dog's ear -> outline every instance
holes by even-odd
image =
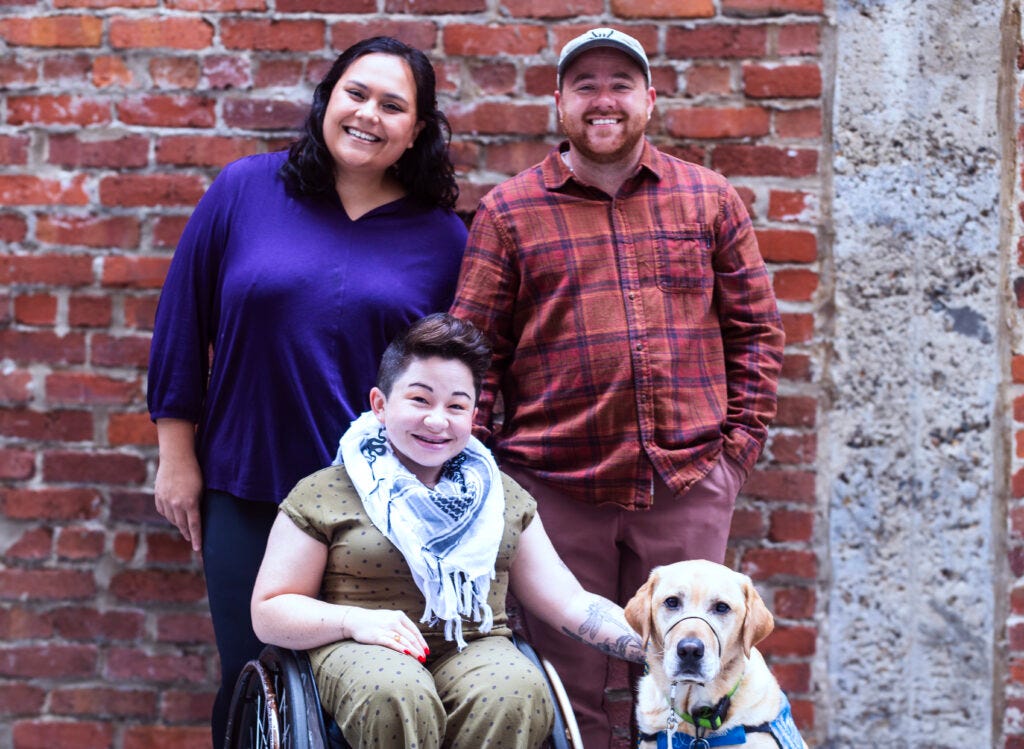
[[[746,610],[741,632],[744,654],[749,657],[752,647],[769,635],[774,630],[774,618],[748,577],[743,582],[745,597]]]
[[[647,581],[637,591],[624,608],[624,613],[626,621],[635,631],[639,633],[645,648],[649,640],[652,631],[651,610],[651,601],[657,578],[656,571],[652,571]]]

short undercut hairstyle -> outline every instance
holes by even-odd
[[[447,360],[457,360],[466,365],[472,374],[476,398],[479,398],[483,379],[490,365],[492,354],[492,347],[485,334],[468,321],[443,313],[434,313],[415,322],[404,332],[395,337],[384,352],[378,372],[376,385],[386,396],[390,396],[394,383],[408,368],[413,360],[435,357]]]

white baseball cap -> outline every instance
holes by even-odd
[[[561,50],[557,68],[557,86],[561,88],[564,73],[571,63],[583,52],[600,47],[609,47],[625,53],[638,64],[643,71],[649,86],[651,77],[648,59],[642,45],[634,38],[620,31],[610,28],[597,28],[586,32],[567,43]]]

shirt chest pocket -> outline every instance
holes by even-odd
[[[711,293],[714,285],[714,274],[711,261],[711,250],[712,236],[709,228],[699,223],[668,230],[655,231],[654,238],[656,282],[659,289],[669,293]]]

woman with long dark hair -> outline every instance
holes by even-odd
[[[150,360],[149,410],[157,425],[160,459],[155,481],[155,506],[202,555],[221,668],[221,682],[212,720],[214,745],[221,746],[232,687],[242,666],[261,646],[252,630],[249,607],[253,584],[278,504],[301,477],[330,464],[339,435],[364,410],[380,357],[390,339],[420,316],[447,308],[452,298],[467,231],[453,211],[458,192],[448,151],[449,125],[436,103],[434,70],[424,54],[394,39],[375,36],[343,51],[317,88],[302,134],[287,152],[250,156],[226,166],[199,202],[177,247],[158,306]]]

